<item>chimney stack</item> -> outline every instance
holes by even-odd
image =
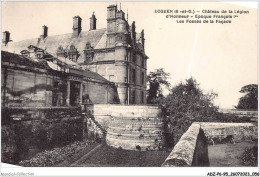
[[[48,36],[48,28],[45,24],[43,27],[42,25],[42,33],[41,38],[44,39]]]
[[[141,37],[143,48],[145,45],[145,41],[144,34],[144,30],[142,30],[141,33]]]
[[[80,33],[82,28],[81,27],[81,21],[82,21],[81,17],[77,16],[73,17],[73,37],[78,37],[78,36]]]
[[[90,30],[96,30],[96,22],[97,20],[93,11],[92,17],[90,19]]]
[[[2,41],[4,45],[5,45],[9,44],[7,43],[11,41],[10,38],[10,32],[8,31],[4,31],[3,34],[3,40]]]

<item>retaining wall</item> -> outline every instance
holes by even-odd
[[[101,130],[91,117],[84,116],[79,108],[67,107],[53,108],[49,108],[32,108],[2,109],[2,120],[1,131],[2,135],[1,140],[1,158],[2,162],[15,164],[22,160],[28,159],[32,157],[37,153],[46,149],[63,146],[71,143],[75,141],[80,141],[88,139],[103,139],[103,133]]]
[[[164,143],[163,140],[163,124],[161,116],[160,118],[161,111],[158,107],[154,106],[127,105],[94,105],[94,116],[97,121],[107,129],[107,133],[106,140],[107,144],[113,147],[125,149],[130,150],[138,150],[142,151],[151,150],[157,150],[161,149]]]
[[[202,122],[198,124],[200,124],[202,129],[204,130],[205,134],[208,139],[214,139],[221,140],[227,138],[228,136],[232,136],[233,137],[235,142],[240,142],[246,140],[254,140],[258,138],[258,127],[253,123],[216,123],[206,122]]]

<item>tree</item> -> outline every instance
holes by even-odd
[[[240,93],[244,93],[245,95],[239,99],[238,105],[234,108],[241,109],[257,109],[258,107],[258,85],[256,84],[248,84],[250,85],[243,86],[240,91]]]
[[[180,83],[172,89],[170,94],[164,99],[160,99],[160,104],[163,110],[164,115],[165,119],[165,126],[167,134],[165,135],[166,139],[166,142],[174,142],[173,144],[167,145],[170,147],[176,144],[183,133],[187,131],[188,127],[194,122],[203,122],[216,120],[218,113],[218,107],[214,106],[213,101],[217,96],[217,94],[213,92],[205,93],[200,89],[198,84],[195,79],[191,78],[184,83]]]
[[[171,85],[170,84],[168,81],[170,74],[165,72],[163,68],[159,68],[161,69],[157,69],[153,72],[150,72],[148,76],[147,77],[147,81],[149,85],[147,101],[148,105],[149,104],[157,102],[157,99],[161,97],[163,97],[162,90],[162,86],[164,86],[168,89],[169,89]]]

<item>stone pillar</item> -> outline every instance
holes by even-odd
[[[81,106],[82,102],[83,90],[83,84],[84,83],[80,82],[80,86],[79,97],[79,103]]]
[[[69,106],[70,106],[70,82],[68,79],[67,84],[67,90],[66,101],[66,105]]]

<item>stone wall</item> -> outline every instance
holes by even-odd
[[[179,141],[175,146],[170,154],[165,161],[162,166],[168,167],[175,166],[209,166],[208,151],[207,147],[209,143],[213,142],[211,140],[215,141],[215,143],[222,142],[230,143],[231,138],[236,142],[252,140],[258,140],[258,128],[256,124],[250,123],[228,123],[194,122],[189,128],[182,136]]]
[[[236,116],[240,118],[249,118],[250,120],[250,122],[257,122],[258,120],[258,111],[256,110],[250,110],[234,109],[222,109],[219,111],[227,115],[231,115]]]
[[[81,112],[80,108],[71,108],[66,107],[62,108],[40,108],[2,109],[2,122],[1,131],[2,135],[1,144],[2,162],[15,164],[22,160],[28,159],[32,157],[37,153],[46,149],[64,146],[76,141],[82,141],[89,139],[101,140],[104,138],[102,130],[90,116],[84,115]]]
[[[123,116],[123,115],[127,117],[135,116],[136,117],[160,117],[161,110],[157,107],[155,106],[149,106],[143,105],[145,106],[136,105],[132,105],[126,106],[128,105],[112,104],[95,104],[93,107],[93,114],[96,120],[106,129],[108,128],[109,124],[109,123],[112,119],[112,114],[117,117],[119,116]]]
[[[85,83],[84,81],[84,85],[85,89],[83,92],[83,96],[84,94],[88,94],[90,99],[91,100],[93,104],[112,104],[116,102],[117,101],[116,98],[118,99],[117,89],[113,86],[115,85],[104,84],[96,82],[89,82]]]
[[[162,166],[166,167],[187,166],[209,166],[207,142],[206,138],[202,129],[201,129],[199,124],[193,123],[189,128],[182,136],[179,141],[175,146],[170,154],[162,165]]]
[[[161,149],[164,144],[163,139],[163,124],[161,116],[160,118],[161,111],[158,107],[154,106],[134,106],[112,105],[94,105],[94,116],[97,121],[107,129],[107,133],[106,140],[107,144],[113,147],[131,150],[139,150],[143,151],[150,150],[157,150]]]
[[[220,141],[228,137],[228,136],[232,136],[233,137],[235,142],[240,142],[246,140],[253,140],[258,139],[258,127],[253,123],[212,123],[206,122],[202,123],[203,122],[199,123],[204,131],[206,136],[207,136],[208,140],[212,139],[214,140],[215,139]]]
[[[2,75],[3,77],[6,73],[6,83],[4,83],[3,78],[2,81],[2,92],[6,91],[5,92],[5,106],[10,107],[20,107],[25,106],[29,107],[46,106],[50,106],[52,105],[52,101],[53,93],[52,95],[53,81],[53,77],[49,75],[45,74],[42,74],[31,72],[19,70],[10,69],[6,69],[5,73],[3,67],[2,69]],[[61,80],[57,78],[57,82]],[[2,96],[2,104],[3,102],[4,96],[3,98]],[[4,88],[3,86],[4,84],[6,84]]]

